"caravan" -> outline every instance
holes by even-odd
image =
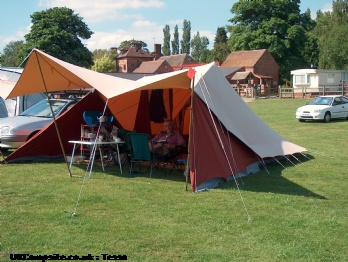
[[[43,93],[37,93],[35,94],[29,94],[9,99],[3,100],[5,99],[0,97],[0,118],[2,118],[10,116],[14,116],[18,115],[33,105],[42,100],[46,98]],[[16,83],[20,77],[23,70],[23,68],[5,67],[0,67],[0,79],[3,81],[7,81]]]

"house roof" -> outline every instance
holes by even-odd
[[[221,67],[219,68],[223,75],[226,77],[231,74],[237,71],[242,68],[244,67],[241,66],[238,66],[234,67],[229,67],[221,68]]]
[[[242,80],[246,79],[250,76],[251,72],[250,71],[246,71],[244,72],[236,72],[231,79],[232,80]]]
[[[250,67],[254,66],[265,53],[268,52],[267,49],[261,49],[259,50],[252,50],[233,52],[231,53],[222,64],[221,67],[230,67],[241,66]]]
[[[197,63],[190,55],[186,54],[176,54],[178,55],[163,56],[158,59],[159,60],[166,60],[169,64],[169,65],[173,67],[174,66],[180,66],[186,64],[195,64]]]
[[[155,60],[157,61],[152,61],[142,62],[139,67],[134,70],[133,73],[163,73],[170,72],[174,71],[172,67],[170,66],[166,60]]]
[[[256,78],[265,79],[271,79],[274,77],[270,76],[257,74],[254,73],[254,76],[258,77]]]
[[[152,58],[155,57],[151,54],[147,52],[142,49],[137,47],[132,46],[130,47],[124,47],[121,51],[121,52],[117,57],[117,59],[121,58],[132,57],[140,57],[144,58],[144,57],[148,58]]]

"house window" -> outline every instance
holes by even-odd
[[[295,83],[298,84],[304,84],[305,82],[305,75],[295,75]]]
[[[328,74],[327,79],[327,83],[334,83],[334,74]]]
[[[305,83],[310,84],[311,82],[311,75],[307,75],[307,82]]]

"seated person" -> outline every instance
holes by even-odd
[[[178,153],[178,146],[185,147],[186,147],[186,143],[183,137],[179,134],[174,132],[174,126],[173,121],[167,119],[164,123],[164,127],[166,131],[161,133],[157,135],[152,139],[152,143],[153,147],[151,149],[151,142],[150,145],[150,150],[153,150],[154,153],[161,153],[168,159],[175,157]]]

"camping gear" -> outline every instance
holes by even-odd
[[[130,157],[131,155],[130,161],[131,165],[130,170],[132,172],[134,163],[138,163],[139,165],[139,172],[141,172],[141,167],[140,163],[146,162],[149,163],[150,177],[152,176],[152,168],[154,164],[153,153],[149,150],[149,146],[148,141],[150,141],[150,138],[148,134],[138,133],[129,133],[128,135],[128,139],[130,143],[130,150],[131,152]]]

